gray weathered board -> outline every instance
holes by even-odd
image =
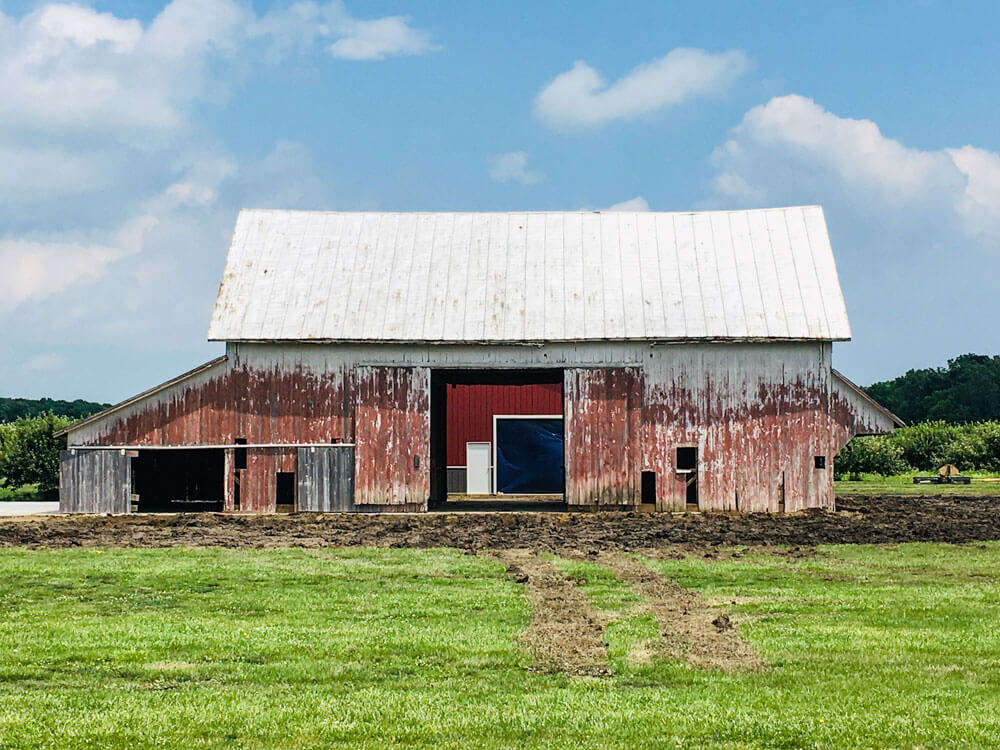
[[[130,457],[127,451],[110,449],[106,450],[76,450],[60,451],[60,513],[126,513],[130,512],[131,486]]]
[[[306,512],[335,512],[354,511],[354,476],[355,454],[353,446],[336,446],[332,447],[299,447],[298,452],[298,510]]]

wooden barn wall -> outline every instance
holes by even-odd
[[[421,367],[358,367],[355,373],[356,407],[356,447],[355,504],[359,506],[369,505],[390,506],[418,505],[426,509],[430,494],[430,369]]]
[[[892,426],[880,411],[832,381],[829,343],[806,342],[729,344],[692,343],[660,345],[596,342],[531,346],[365,346],[229,344],[226,359],[69,433],[69,445],[231,445],[236,437],[251,443],[288,444],[289,448],[251,448],[240,478],[240,510],[266,512],[274,509],[275,471],[296,471],[296,444],[358,442],[356,479],[362,507],[385,504],[390,509],[422,507],[427,498],[429,477],[428,367],[566,368],[566,416],[584,412],[594,432],[574,434],[567,423],[567,443],[595,449],[568,448],[567,484],[574,503],[638,503],[639,471],[656,471],[657,507],[663,511],[684,509],[683,485],[673,470],[677,445],[699,446],[699,492],[702,508],[712,510],[778,510],[783,486],[786,510],[833,505],[832,459],[853,434],[888,431]],[[227,508],[233,508],[233,456],[227,451]],[[602,410],[611,415],[607,435],[596,432]],[[826,456],[827,469],[814,469],[815,455]],[[389,456],[394,458],[397,474],[385,475]],[[610,372],[633,372],[620,382]]]
[[[782,495],[786,512],[809,507],[833,507],[832,462],[835,442],[829,419],[830,379],[829,344],[772,344],[765,346],[750,345],[666,347],[650,356],[645,368],[644,421],[644,468],[657,472],[657,507],[662,510],[683,510],[685,506],[685,476],[676,474],[676,447],[697,445],[699,502],[701,509],[719,511],[779,511]],[[815,469],[814,456],[826,456],[827,469]]]
[[[641,401],[642,397],[642,371],[638,368],[572,368],[564,372],[564,413],[566,501],[569,505],[633,505],[638,502],[642,441]]]
[[[863,435],[886,434],[894,429],[894,421],[890,415],[878,407],[868,398],[858,391],[856,387],[842,379],[837,373],[833,373],[832,380],[830,413],[834,429],[840,428],[840,434],[836,437],[844,442],[838,443],[841,448],[852,436]]]
[[[60,451],[60,513],[130,513],[131,485],[130,457],[126,451],[112,450],[96,450]]]

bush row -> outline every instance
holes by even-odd
[[[854,438],[836,457],[834,466],[836,475],[870,473],[888,476],[914,470],[931,472],[945,464],[953,464],[963,471],[976,470],[1000,471],[1000,422],[994,421],[954,425],[938,421],[918,424],[898,429],[891,435]]]
[[[59,450],[65,443],[65,438],[56,438],[54,433],[69,424],[72,420],[49,413],[38,416],[21,418],[10,423],[0,423],[0,497],[16,498],[19,489],[31,485],[37,486],[37,490],[41,495],[52,496],[58,491]]]

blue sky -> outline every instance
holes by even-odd
[[[835,347],[835,366],[862,384],[944,361],[962,352],[1000,352],[1000,44],[1000,2],[762,3],[431,3],[357,2],[243,3],[232,0],[186,0],[63,5],[0,1],[0,395],[121,400],[221,352],[204,338],[236,212],[241,206],[389,210],[522,210],[608,208],[621,203],[658,210],[812,204],[825,206],[855,340]]]

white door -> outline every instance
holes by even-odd
[[[467,442],[466,448],[467,494],[491,495],[491,444],[487,442]]]

